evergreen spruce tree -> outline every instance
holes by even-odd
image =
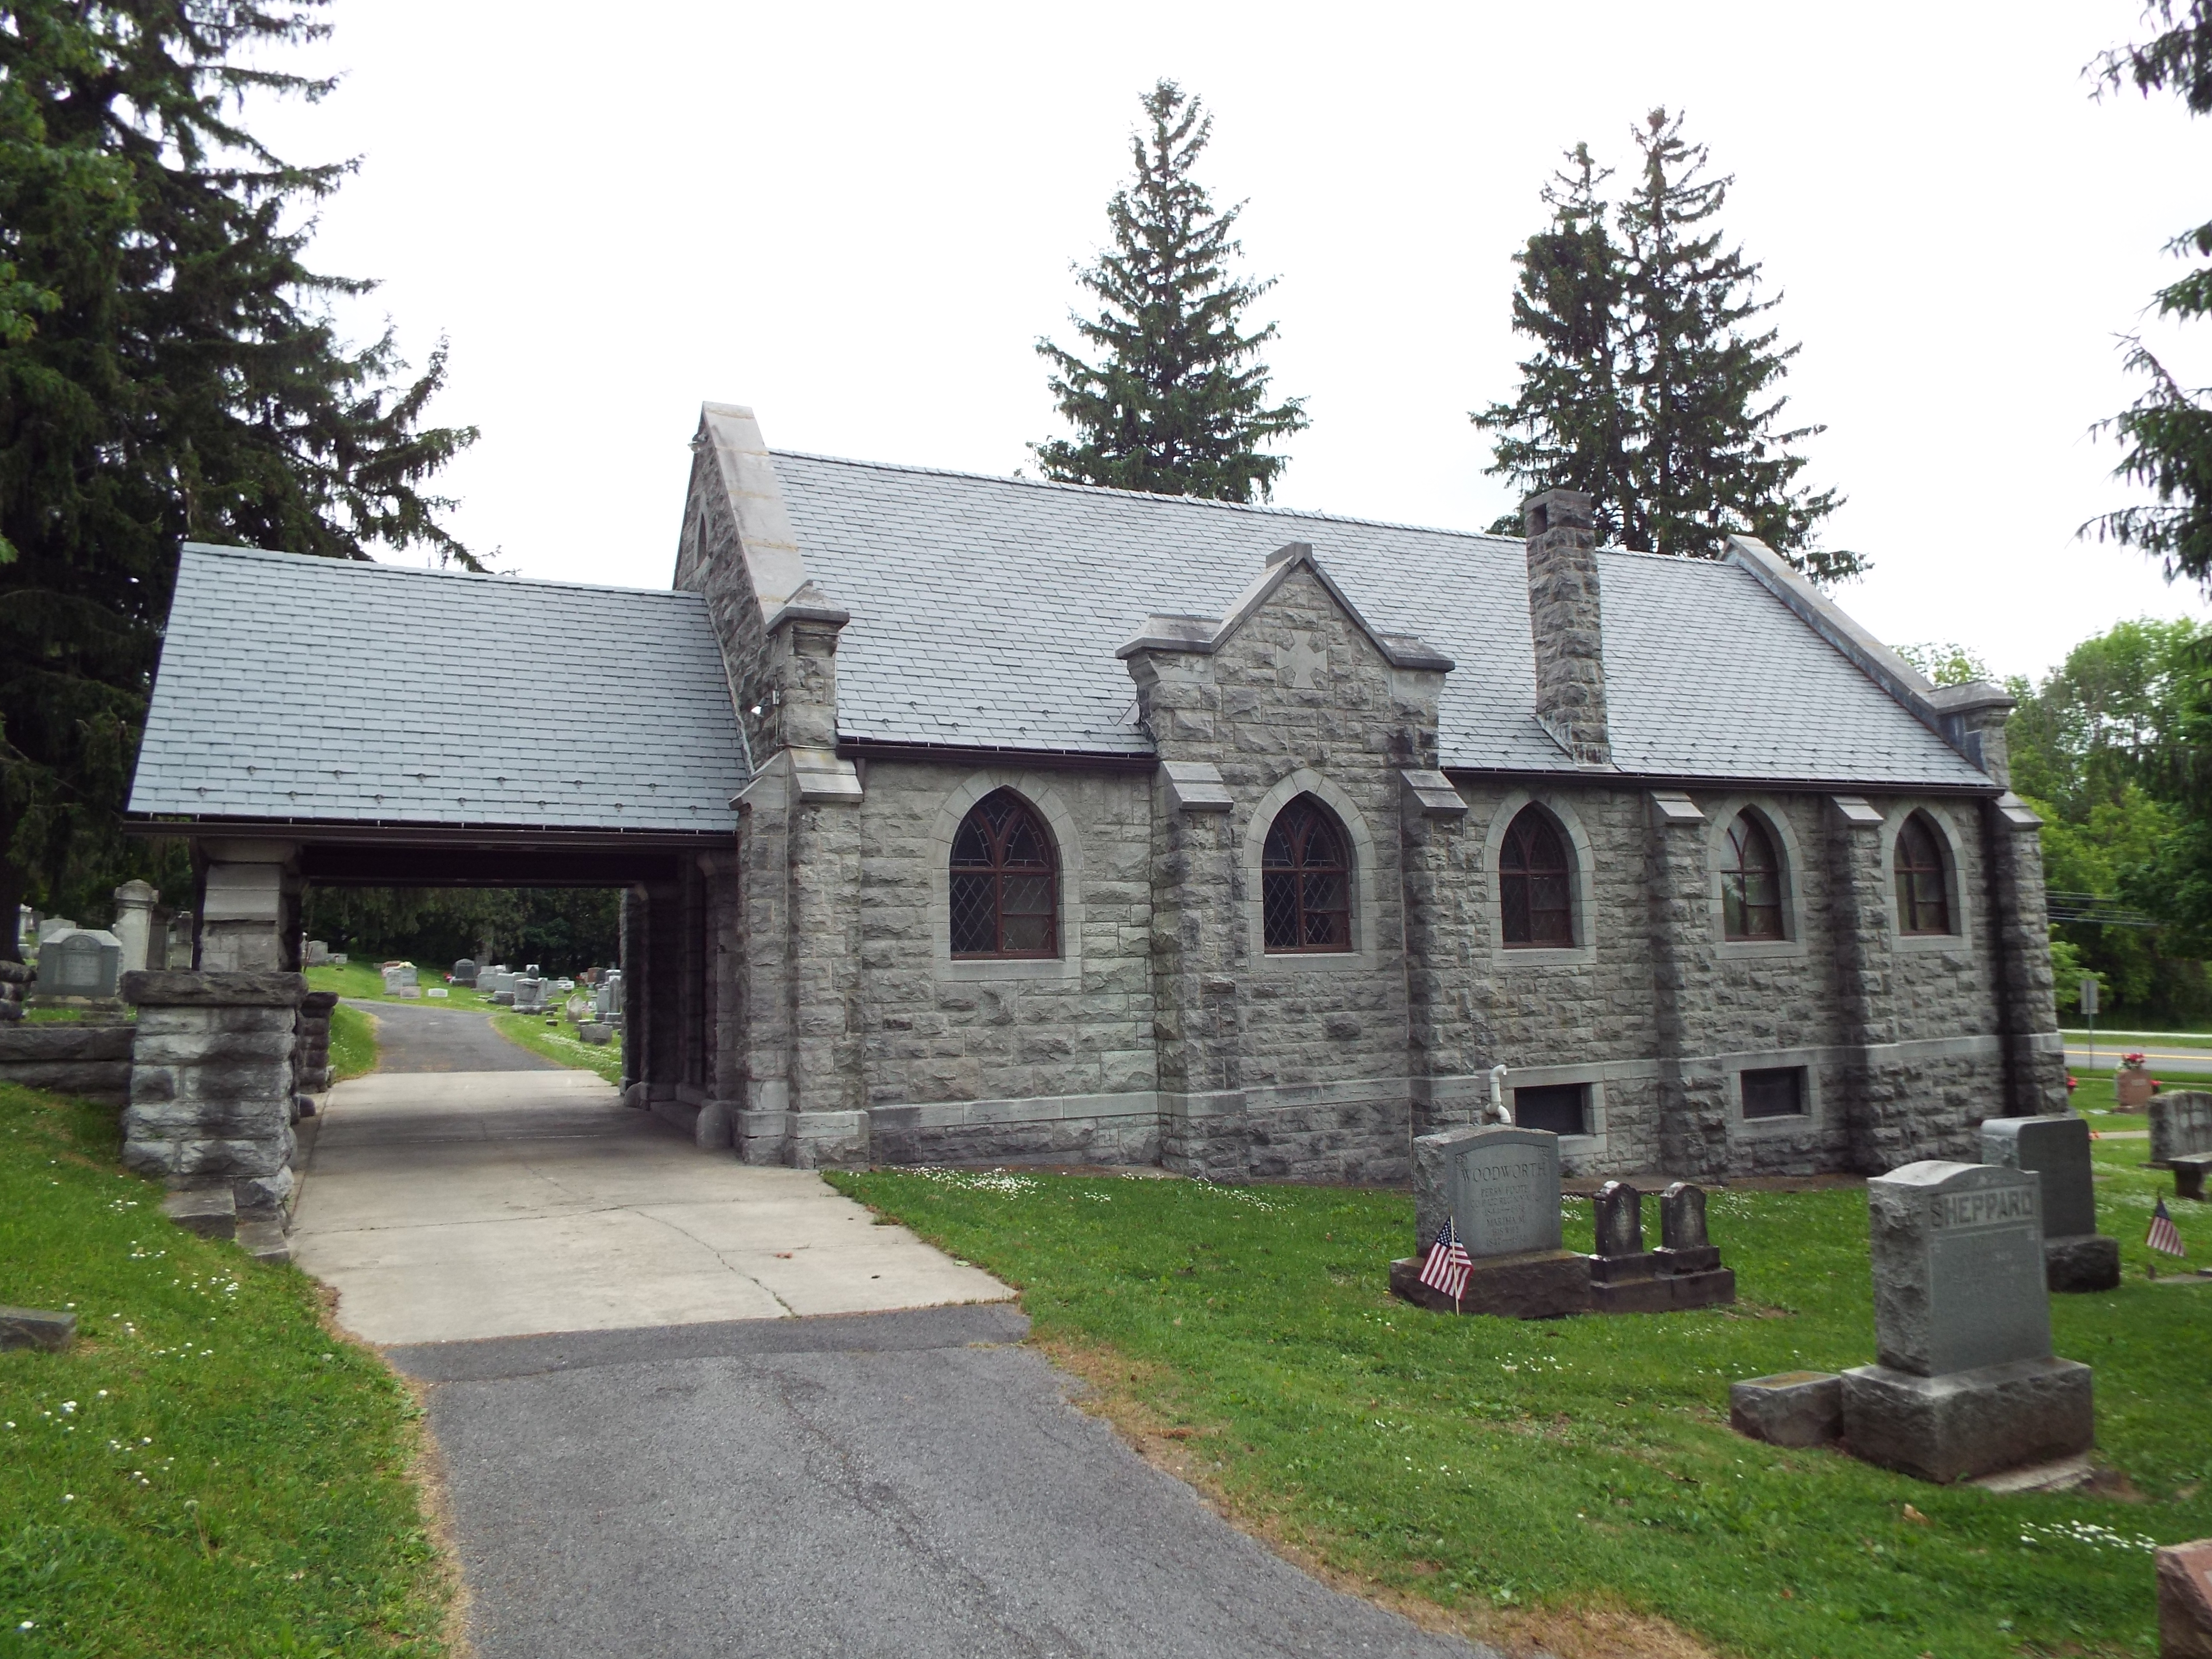
[[[1095,364],[1042,338],[1036,348],[1055,369],[1048,384],[1060,412],[1077,434],[1030,446],[1044,475],[1055,480],[1245,502],[1267,496],[1288,459],[1261,453],[1263,447],[1310,424],[1297,398],[1267,406],[1268,372],[1258,351],[1276,335],[1273,324],[1243,333],[1243,312],[1273,284],[1231,276],[1229,263],[1243,251],[1232,234],[1243,204],[1217,210],[1192,171],[1211,136],[1211,120],[1198,100],[1164,78],[1141,100],[1151,131],[1131,137],[1135,179],[1108,204],[1114,246],[1078,276],[1103,307],[1095,318],[1070,313],[1078,333],[1103,355]]]
[[[2128,446],[2115,477],[2151,489],[2155,503],[2118,509],[2082,527],[2100,538],[2133,545],[2161,560],[2168,578],[2187,577],[2212,594],[2212,407],[2206,404],[2207,389],[2185,387],[2138,337],[2129,337],[2126,366],[2149,383],[2130,408],[2100,427]],[[2212,112],[2212,0],[2191,0],[2179,13],[2172,0],[2151,0],[2144,13],[2156,31],[2148,42],[2117,48],[2091,67],[2103,92],[2131,84],[2145,95],[2161,90],[2179,94],[2192,116]],[[2212,313],[2212,266],[2199,263],[2156,295],[2157,311],[2163,316],[2189,321]],[[2212,255],[2212,222],[2185,231],[2168,242],[2169,253],[2199,262]]]
[[[1577,144],[1542,194],[1553,213],[1552,226],[1531,236],[1515,262],[1522,268],[1512,304],[1514,330],[1536,342],[1536,353],[1521,362],[1522,383],[1513,404],[1494,404],[1472,416],[1480,427],[1496,433],[1492,472],[1587,493],[1593,498],[1595,521],[1601,542],[1619,543],[1627,522],[1626,422],[1620,371],[1625,271],[1621,252],[1613,240],[1600,188],[1610,173],[1598,167],[1586,144]],[[1521,517],[1515,512],[1492,524],[1492,533],[1521,535]]]
[[[360,559],[372,544],[421,545],[472,564],[438,520],[449,503],[420,488],[476,434],[421,425],[423,408],[443,379],[443,349],[409,383],[389,335],[362,349],[338,340],[323,303],[370,285],[307,270],[303,210],[337,186],[346,166],[294,167],[273,155],[239,124],[241,100],[256,93],[319,97],[331,84],[250,65],[256,51],[320,37],[319,0],[16,0],[0,13],[0,921],[27,899],[57,908],[104,907],[107,888],[132,873],[175,886],[184,872],[119,836],[119,822],[181,542],[189,537]],[[12,950],[13,927],[0,926],[0,955]]]
[[[1726,246],[1717,222],[1733,179],[1705,177],[1707,150],[1683,138],[1681,118],[1656,109],[1635,134],[1643,161],[1636,186],[1616,205],[1598,196],[1604,179],[1580,145],[1546,194],[1554,222],[1522,252],[1514,327],[1538,342],[1515,401],[1475,413],[1476,423],[1496,433],[1492,468],[1529,492],[1559,486],[1585,490],[1602,504],[1601,531],[1632,550],[1717,558],[1731,532],[1759,536],[1817,581],[1837,580],[1865,568],[1858,555],[1818,546],[1819,526],[1842,503],[1835,490],[1813,491],[1795,482],[1808,461],[1792,448],[1823,427],[1783,428],[1779,384],[1797,349],[1758,320],[1780,302],[1757,295],[1759,266]]]

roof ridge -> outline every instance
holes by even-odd
[[[182,545],[183,552],[296,564],[305,562],[325,569],[353,573],[377,573],[399,578],[426,578],[482,582],[503,587],[525,586],[662,598],[681,598],[704,603],[702,596],[689,590],[605,583],[586,583],[513,574],[410,567],[375,560],[301,554],[284,550],[187,540]]]
[[[1446,536],[1462,539],[1496,543],[1517,548],[1523,545],[1519,538],[1442,526],[1307,509],[1224,501],[1199,496],[1164,495],[1159,493],[1007,475],[987,474],[946,467],[866,460],[813,452],[771,448],[771,456],[876,471],[940,477],[1035,489],[1121,497],[1151,504],[1190,506],[1263,516],[1300,519]]]

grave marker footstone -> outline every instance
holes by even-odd
[[[1657,1312],[1729,1304],[1735,1300],[1734,1272],[1720,1265],[1719,1254],[1706,1238],[1704,1191],[1687,1182],[1670,1184],[1661,1198],[1662,1249],[1647,1251],[1644,1248],[1640,1192],[1627,1182],[1606,1182],[1595,1198],[1596,1253],[1590,1257],[1593,1310],[1611,1313]]]
[[[2047,1285],[2060,1292],[2104,1291],[2118,1286],[2121,1275],[2118,1240],[2097,1235],[2089,1127],[2083,1119],[2069,1115],[1985,1120],[1981,1127],[1983,1163],[2033,1172],[2039,1179]]]
[[[1389,1283],[1393,1292],[1422,1305],[1453,1311],[1455,1303],[1418,1282],[1422,1258],[1449,1215],[1474,1261],[1473,1272],[1458,1311],[1539,1319],[1589,1310],[1591,1282],[1586,1259],[1562,1249],[1559,1137],[1552,1133],[1504,1125],[1457,1128],[1415,1139],[1416,1255],[1390,1263]]]
[[[1996,1166],[1930,1161],[1911,1164],[1868,1182],[1878,1363],[1846,1371],[1842,1380],[1845,1435],[1852,1453],[1875,1463],[1942,1484],[2074,1455],[2094,1443],[2090,1369],[2053,1357],[2043,1245],[2041,1181],[2034,1173]]]

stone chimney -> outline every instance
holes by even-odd
[[[1529,498],[1523,508],[1529,609],[1536,683],[1536,719],[1579,763],[1608,764],[1610,750],[1601,638],[1601,618],[1591,496],[1581,492],[1554,489]]]

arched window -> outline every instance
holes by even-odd
[[[1898,836],[1893,852],[1893,871],[1900,931],[1908,935],[1940,935],[1952,933],[1946,868],[1940,836],[1923,813],[1915,812],[1906,819]]]
[[[1504,943],[1509,946],[1571,947],[1574,945],[1571,905],[1571,875],[1566,842],[1554,821],[1540,808],[1531,805],[1518,814],[1508,829],[1500,855],[1500,883]]]
[[[1779,940],[1784,937],[1781,899],[1780,864],[1771,834],[1753,813],[1744,811],[1729,825],[1722,873],[1722,890],[1724,938],[1729,940]]]
[[[1261,850],[1264,947],[1268,953],[1347,951],[1352,948],[1350,922],[1351,872],[1346,836],[1331,813],[1310,795],[1301,795],[1286,805],[1271,824]]]
[[[1000,789],[985,797],[965,816],[955,837],[950,860],[950,950],[954,957],[1051,957],[1057,955],[1058,868],[1053,842],[1032,808],[1012,790]]]

